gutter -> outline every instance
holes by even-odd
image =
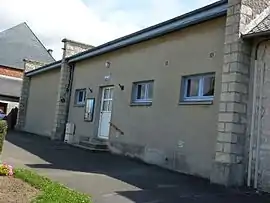
[[[217,2],[196,10],[169,20],[159,24],[155,25],[134,33],[112,41],[99,46],[66,58],[69,63],[73,63],[90,58],[103,54],[110,52],[135,44],[155,38],[190,26],[194,25],[216,18],[227,15],[228,0],[222,0]],[[26,73],[26,76],[30,76],[62,66],[61,65],[61,61],[58,61]]]
[[[127,36],[102,45],[82,53],[72,56],[67,59],[70,62],[77,62],[89,58],[103,54],[109,52],[128,46],[138,43],[170,33],[187,27],[193,25],[201,23],[206,21],[212,19],[226,15],[227,11],[227,1],[220,1],[214,4],[213,4],[192,12],[171,20],[157,25],[143,30]]]
[[[253,33],[242,35],[242,38],[245,39],[250,39],[258,37],[262,37],[269,36],[270,32],[269,30],[267,31]]]

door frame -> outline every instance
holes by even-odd
[[[108,86],[101,86],[100,89],[101,94],[100,98],[99,115],[98,123],[97,138],[100,139],[108,140],[109,138],[110,126],[110,122],[109,125],[108,137],[104,137],[100,136],[100,133],[102,121],[101,122],[102,116],[104,101],[104,93],[105,89],[113,89],[114,92],[115,87],[114,85],[110,85]],[[113,91],[112,98],[111,98],[106,101],[111,101],[113,106],[113,99],[114,93]],[[111,108],[110,114],[112,115],[112,110]]]

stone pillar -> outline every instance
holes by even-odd
[[[211,175],[211,182],[231,186],[229,185],[239,186],[244,184],[245,170],[244,153],[245,141],[247,138],[247,109],[249,86],[249,80],[251,53],[251,46],[248,42],[244,42],[241,38],[241,34],[244,30],[246,25],[266,8],[267,6],[266,0],[229,0],[228,5],[224,51],[224,62],[222,74],[222,80],[218,124],[218,129],[215,158],[213,165],[213,169]]]
[[[94,46],[92,46],[66,39],[61,40],[64,44],[62,61],[61,66],[60,76],[58,89],[58,93],[55,114],[54,125],[52,130],[51,139],[58,140],[62,140],[65,132],[65,126],[67,119],[68,115],[67,114],[69,106],[70,94],[72,82],[72,68],[68,63],[67,59],[66,58],[73,55],[84,51],[93,47]]]
[[[42,66],[46,64],[36,61],[24,59],[24,69],[23,80],[21,90],[21,94],[19,104],[17,120],[16,129],[20,130],[24,130],[26,116],[27,102],[29,94],[30,85],[30,81],[31,81],[30,77],[26,76],[26,73],[37,68]]]

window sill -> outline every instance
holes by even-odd
[[[211,101],[183,101],[179,102],[179,105],[212,105],[213,103],[212,99]]]
[[[93,122],[93,120],[89,120],[85,119],[84,122],[91,123]]]
[[[139,103],[133,102],[135,103],[131,103],[130,106],[152,106],[152,102],[137,102]]]

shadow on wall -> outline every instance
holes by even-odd
[[[177,173],[168,171],[154,166],[150,166],[137,161],[132,160],[125,157],[119,156],[104,152],[93,152],[73,147],[63,143],[49,140],[48,138],[26,133],[22,133],[11,131],[7,136],[7,141],[29,152],[34,155],[39,157],[50,164],[28,164],[26,165],[32,168],[55,169],[60,169],[74,171],[89,173],[103,174],[113,178],[137,187],[142,190],[136,191],[118,191],[116,193],[137,203],[154,202],[178,203],[193,202],[212,202],[206,200],[213,200],[213,202],[228,202],[235,199],[229,199],[240,195],[222,187],[210,184],[206,180]],[[257,199],[256,200],[250,197],[246,198],[242,195],[242,199],[234,202],[264,202]],[[216,194],[222,194],[220,197]],[[201,198],[207,198],[204,200]],[[6,152],[8,155],[8,150]]]

